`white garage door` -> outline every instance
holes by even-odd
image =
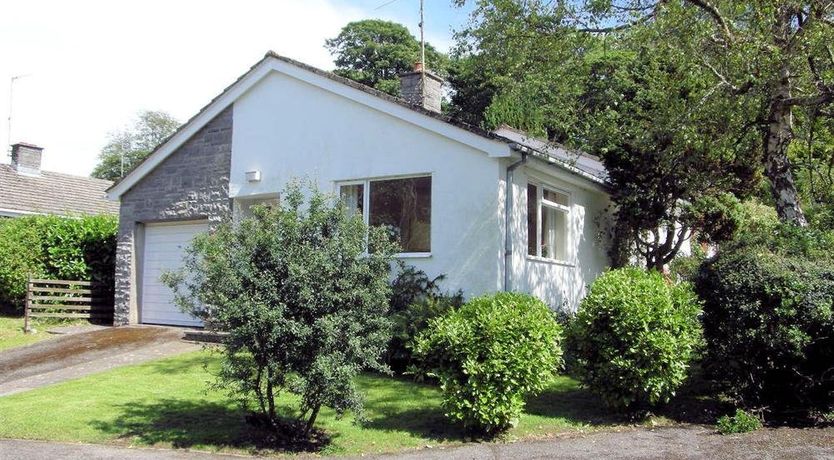
[[[196,222],[165,224],[147,224],[145,228],[142,270],[140,319],[141,323],[188,326],[201,326],[202,324],[198,319],[182,312],[173,302],[173,292],[159,280],[163,272],[176,270],[182,267],[185,250],[197,233],[208,231],[208,225],[206,221]]]

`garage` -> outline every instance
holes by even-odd
[[[146,224],[141,262],[141,284],[139,316],[140,322],[148,324],[187,326],[202,326],[201,321],[183,312],[174,304],[172,291],[160,281],[160,277],[164,272],[178,269],[182,267],[186,248],[197,234],[208,230],[208,221]]]

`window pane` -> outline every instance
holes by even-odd
[[[340,187],[340,197],[345,204],[348,210],[348,214],[351,216],[358,214],[363,216],[364,194],[364,184],[353,184],[351,185],[344,185]]]
[[[543,193],[543,199],[551,202],[565,206],[569,206],[569,199],[568,195],[550,190],[544,188]]]
[[[431,177],[413,178],[375,181],[370,182],[370,225],[391,227],[399,238],[400,244],[403,252],[430,252],[431,208]]]
[[[567,260],[567,255],[566,239],[567,231],[567,214],[560,210],[543,206],[541,210],[542,214],[541,256],[548,258],[562,260]]]
[[[277,207],[278,203],[278,198],[252,198],[248,199],[244,198],[236,200],[237,206],[237,218],[248,218],[253,217],[253,207],[260,205],[272,208]]]
[[[538,255],[537,250],[537,186],[528,184],[527,191],[527,227],[528,249],[528,255],[534,256]]]

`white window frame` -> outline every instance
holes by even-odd
[[[434,202],[433,196],[434,186],[434,180],[431,173],[418,173],[406,175],[378,176],[361,179],[353,179],[334,181],[335,195],[341,200],[341,186],[363,185],[363,221],[367,227],[370,225],[370,182],[380,181],[404,179],[428,177],[432,179],[432,187],[430,191],[432,195],[432,208],[430,211],[430,217],[431,221],[430,228],[430,241],[434,240],[433,228],[434,228],[433,210]],[[398,258],[428,258],[432,256],[432,251],[427,252],[401,252],[393,255]]]
[[[527,185],[532,185],[536,187],[536,230],[535,234],[536,242],[536,255],[529,254],[529,240],[530,236],[528,230],[528,245],[524,250],[528,259],[538,261],[570,266],[574,266],[574,241],[572,227],[573,194],[569,191],[562,188],[550,185],[542,181],[530,178]],[[545,207],[556,210],[565,214],[565,220],[566,224],[565,233],[565,241],[566,247],[564,259],[551,258],[542,255],[542,246],[541,242],[542,228],[542,209]],[[543,199],[544,189],[567,196],[568,206]],[[527,200],[531,199],[528,195]],[[524,188],[529,191],[529,188]]]

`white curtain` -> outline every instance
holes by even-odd
[[[565,212],[550,207],[542,206],[542,256],[553,259],[562,260],[567,260],[567,221]]]
[[[341,187],[341,197],[347,208],[349,215],[353,216],[357,214],[361,215],[363,210],[364,188],[363,184],[356,184],[352,185],[346,185]]]

